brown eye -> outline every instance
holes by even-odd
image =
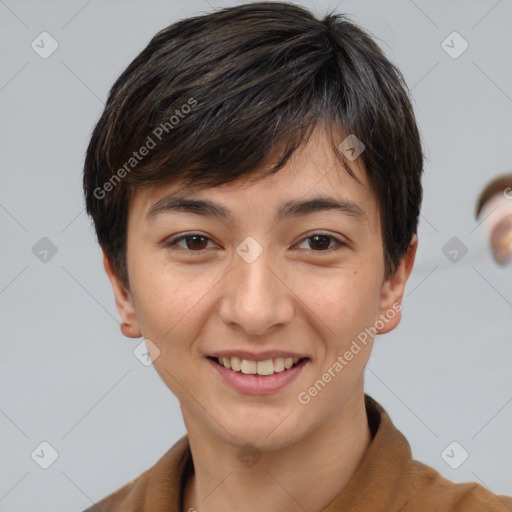
[[[207,238],[201,235],[194,235],[192,236],[188,236],[184,238],[186,241],[187,248],[191,250],[201,250],[206,248],[207,242]]]
[[[311,241],[309,245],[313,249],[325,250],[325,249],[329,248],[330,241],[332,237],[325,235],[316,235],[308,238]]]
[[[333,249],[337,244],[338,247],[345,246],[349,245],[339,240],[335,237],[329,234],[325,233],[315,233],[302,240],[301,244],[303,244],[307,241],[309,246],[305,249],[310,249],[314,252],[324,252],[328,250]],[[333,240],[334,245],[330,245]]]
[[[187,251],[196,252],[200,252],[208,248],[207,245],[211,240],[207,237],[199,233],[192,233],[187,235],[183,235],[170,240],[164,244],[171,249],[177,248]],[[185,242],[184,246],[181,242]]]

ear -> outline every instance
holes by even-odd
[[[378,334],[383,334],[395,329],[401,320],[402,300],[406,283],[412,270],[415,258],[418,242],[417,234],[413,234],[411,238],[410,244],[398,267],[395,272],[384,281],[381,292],[380,311],[380,320],[379,324],[384,324],[383,327],[377,330]]]
[[[118,278],[110,260],[102,249],[103,257],[103,263],[104,267],[113,289],[116,305],[121,321],[120,329],[124,336],[131,338],[137,338],[142,336],[139,324],[137,318],[132,298],[130,293]]]

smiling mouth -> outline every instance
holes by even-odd
[[[237,373],[257,375],[258,376],[268,376],[287,371],[288,370],[310,359],[306,357],[302,358],[287,358],[279,357],[262,361],[256,361],[241,359],[238,357],[218,357],[208,356],[208,359],[212,360],[218,365]]]

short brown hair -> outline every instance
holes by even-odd
[[[512,187],[512,173],[504,173],[497,176],[492,179],[484,188],[479,195],[476,205],[475,210],[475,217],[478,218],[485,204],[494,196],[501,193],[502,194]]]
[[[274,150],[277,143],[285,145],[281,157],[265,176],[281,169],[296,149],[307,140],[319,120],[330,126],[333,150],[349,173],[355,178],[339,148],[339,128],[361,140],[366,148],[361,155],[371,187],[377,197],[381,216],[386,276],[394,272],[416,232],[422,199],[423,156],[418,129],[403,77],[368,34],[341,14],[329,13],[321,21],[305,8],[285,2],[261,2],[241,5],[178,21],[157,33],[113,84],[103,113],[94,130],[86,153],[83,182],[87,212],[93,219],[99,243],[111,261],[120,280],[129,288],[126,265],[127,212],[134,190],[182,179],[184,186],[212,187],[233,181],[256,170]]]

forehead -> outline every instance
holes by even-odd
[[[282,214],[292,201],[313,199],[317,197],[330,198],[348,206],[347,213],[352,205],[354,214],[358,208],[363,212],[366,222],[370,224],[379,223],[379,213],[376,199],[370,188],[366,172],[361,157],[349,162],[347,158],[343,164],[333,151],[331,137],[323,129],[315,129],[306,144],[296,150],[284,167],[275,173],[264,178],[258,177],[276,161],[276,157],[267,159],[267,162],[251,173],[232,182],[215,187],[185,187],[182,181],[176,180],[152,187],[136,190],[130,205],[130,217],[146,222],[150,222],[154,212],[170,204],[169,197],[176,199],[186,198],[207,199],[213,203],[225,205],[224,216],[227,220],[230,213],[242,215],[246,213],[252,216],[254,220],[261,219],[270,214]],[[359,182],[349,175],[344,165],[349,167]],[[340,144],[347,137],[342,132],[339,137]],[[282,148],[277,146],[274,155],[278,155]]]

